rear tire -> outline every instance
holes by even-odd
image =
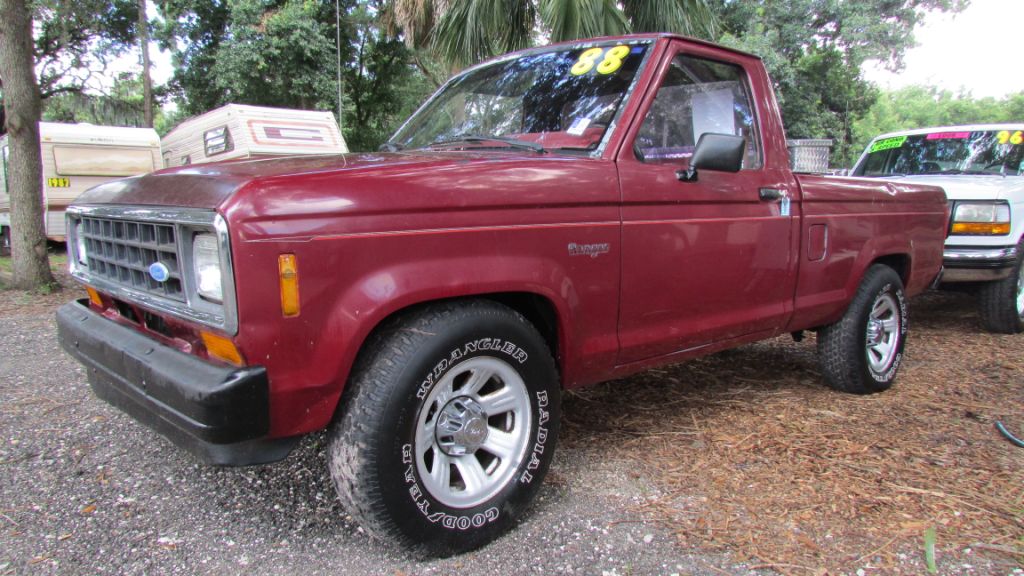
[[[869,268],[844,316],[837,322],[818,331],[819,362],[827,384],[836,390],[857,394],[866,394],[884,391],[892,386],[902,360],[907,330],[907,307],[901,279],[895,271],[886,266],[876,264]]]
[[[373,536],[428,556],[446,556],[474,549],[496,539],[514,524],[537,492],[553,455],[558,433],[560,389],[554,361],[542,337],[531,324],[515,311],[490,301],[432,305],[389,322],[368,341],[345,392],[344,405],[330,432],[329,468],[344,508]]]
[[[1011,334],[1021,333],[1024,327],[1024,261],[1024,239],[1018,243],[1018,257],[1010,275],[1005,279],[983,284],[980,288],[978,294],[979,315],[984,328],[992,333]]]

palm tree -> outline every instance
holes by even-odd
[[[655,31],[673,32],[710,39],[716,36],[717,21],[706,0],[394,0],[387,15],[393,32],[401,31],[410,47],[428,50],[454,68],[460,67],[497,54],[530,46],[539,40],[562,41],[596,36]]]

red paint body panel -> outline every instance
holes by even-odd
[[[644,36],[655,39],[648,62],[599,158],[525,151],[425,151],[245,161],[177,168],[102,186],[84,195],[79,202],[214,208],[225,217],[231,236],[239,330],[234,340],[248,362],[266,366],[271,384],[271,437],[308,433],[328,425],[363,341],[387,317],[404,308],[435,300],[501,293],[529,293],[548,301],[558,322],[558,359],[564,387],[588,384],[789,331],[816,327],[840,318],[868,265],[882,257],[900,258],[909,294],[922,291],[940,270],[946,223],[945,199],[942,189],[793,174],[789,169],[785,138],[775,99],[761,61],[746,54],[672,36]],[[643,163],[633,156],[632,143],[670,60],[679,51],[741,65],[748,75],[762,141],[762,167],[733,173],[702,171],[697,182],[680,182],[674,174],[684,163]],[[283,252],[297,255],[302,312],[296,318],[281,317],[277,259]],[[778,203],[759,199],[760,188],[782,189],[790,200],[788,215]],[[807,236],[815,238],[814,258],[808,258]],[[598,247],[583,254],[572,245]]]

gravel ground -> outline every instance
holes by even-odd
[[[637,574],[759,574],[715,552],[695,553],[679,548],[673,535],[645,522],[633,511],[657,493],[657,488],[603,442],[575,442],[570,431],[564,439],[573,449],[560,451],[540,497],[521,525],[499,541],[477,552],[450,559],[421,562],[371,541],[339,508],[325,467],[323,435],[309,436],[287,460],[274,465],[239,469],[202,466],[159,436],[91,396],[82,368],[58,348],[52,309],[74,295],[67,293],[40,299],[3,295],[8,308],[0,307],[4,336],[0,343],[0,574],[389,574]]]

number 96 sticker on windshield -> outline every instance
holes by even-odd
[[[1024,132],[1018,130],[1014,132],[1004,130],[997,133],[996,137],[998,144],[1003,144],[1020,145],[1024,140]]]

